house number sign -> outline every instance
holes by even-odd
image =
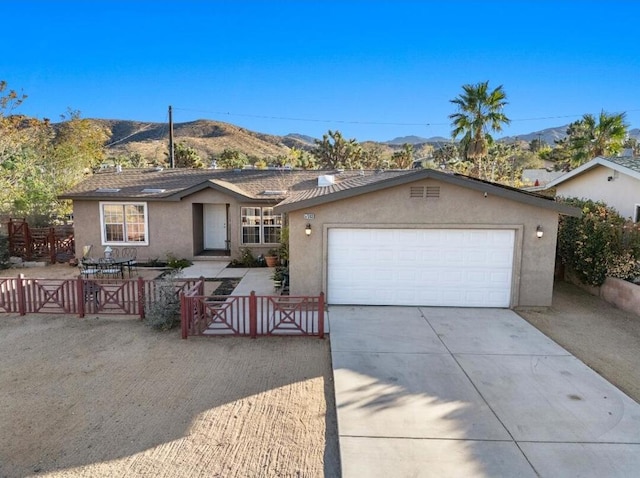
[[[310,220],[315,218],[315,214],[313,213],[307,213],[303,216],[305,220]]]

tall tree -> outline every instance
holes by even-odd
[[[322,140],[315,140],[316,146],[311,152],[316,158],[321,168],[330,169],[343,168],[350,169],[358,169],[361,165],[362,149],[358,142],[354,139],[346,140],[339,131],[332,132],[330,129],[327,134],[324,134]]]
[[[452,121],[452,136],[454,140],[462,135],[461,144],[465,159],[473,163],[470,173],[484,179],[482,161],[488,155],[489,146],[494,142],[490,132],[500,132],[503,125],[510,123],[510,119],[502,112],[503,108],[508,104],[507,97],[502,85],[490,91],[488,80],[474,85],[470,84],[463,85],[463,93],[449,102],[457,106],[458,111],[448,116]]]
[[[192,168],[197,169],[205,167],[204,163],[195,148],[189,146],[183,142],[175,144],[174,155],[176,168]]]
[[[575,168],[592,159],[599,156],[613,156],[622,150],[626,139],[628,126],[625,122],[626,113],[611,114],[601,111],[597,120],[592,114],[585,114],[582,119],[570,124],[567,130],[568,144],[572,154],[570,164],[571,168]]]
[[[393,153],[391,160],[393,167],[400,169],[407,169],[412,167],[414,156],[414,149],[413,145],[408,143],[404,143],[401,150]]]

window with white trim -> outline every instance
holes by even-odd
[[[274,214],[272,207],[241,207],[242,233],[242,244],[274,244],[279,243],[282,226],[282,214]]]
[[[103,245],[148,245],[148,224],[147,203],[100,202],[100,216]]]

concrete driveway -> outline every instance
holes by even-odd
[[[331,344],[343,478],[402,477],[627,477],[638,476],[640,468],[640,405],[619,390],[510,310],[400,307],[366,307],[330,306]]]

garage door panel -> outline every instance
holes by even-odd
[[[508,307],[510,303],[515,232],[511,230],[415,229],[329,229],[327,278],[329,303],[338,304],[462,306],[479,307]]]

